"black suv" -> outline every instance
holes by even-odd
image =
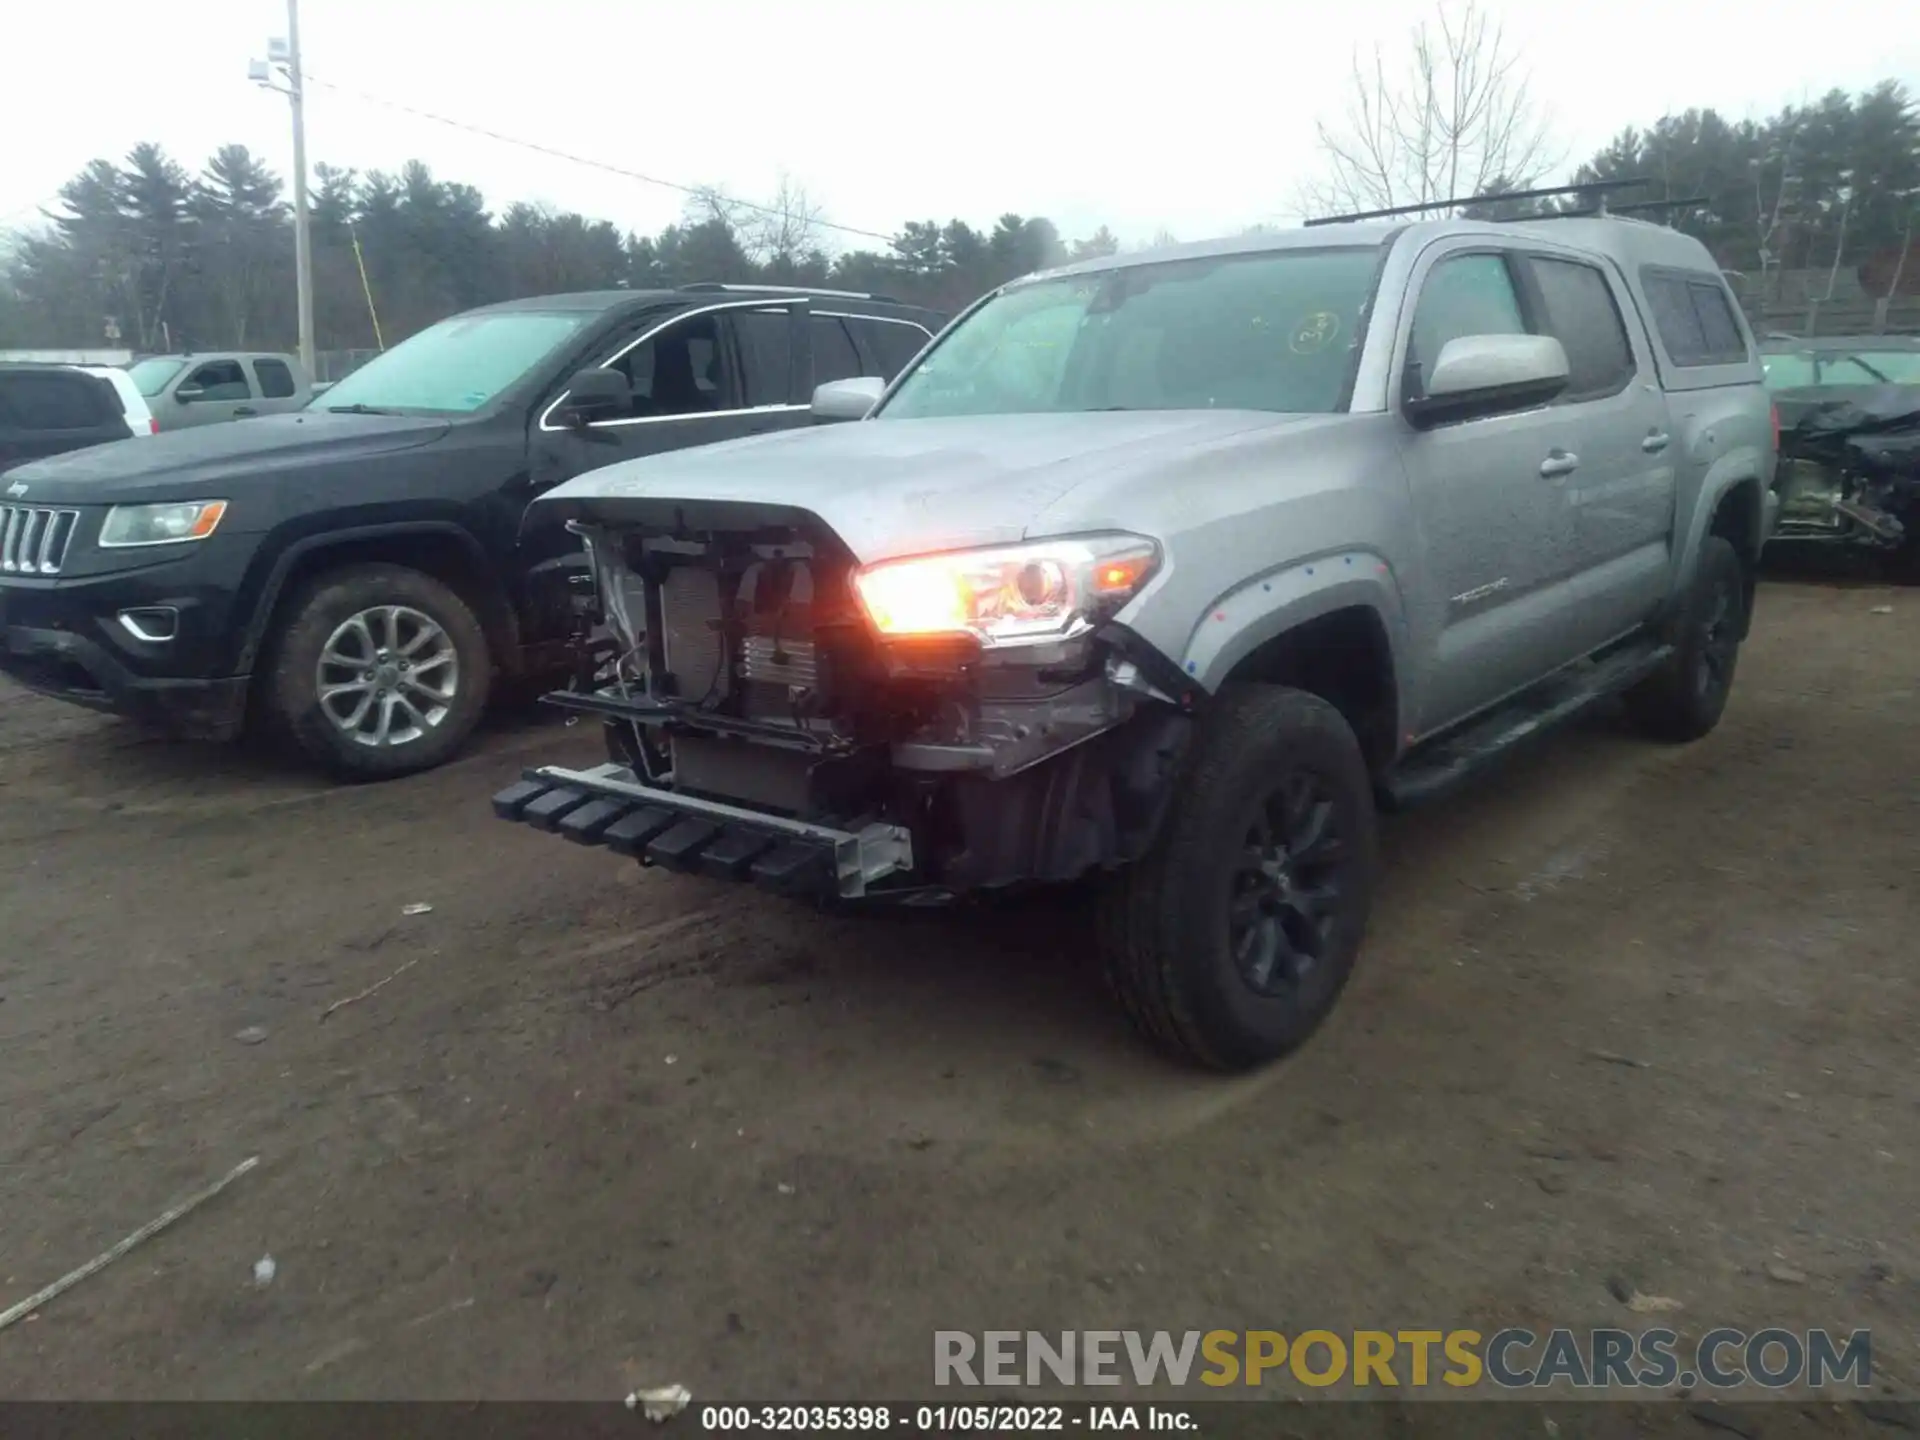
[[[0,473],[28,461],[130,437],[134,434],[117,391],[109,381],[77,369],[54,364],[0,363]]]
[[[301,412],[173,432],[27,464],[0,478],[8,562],[0,575],[0,670],[34,690],[93,708],[129,714],[177,734],[227,739],[257,713],[338,774],[366,778],[408,774],[445,761],[477,724],[495,680],[544,679],[564,670],[591,594],[583,546],[563,528],[521,524],[531,498],[578,473],[633,457],[815,423],[808,404],[817,383],[898,373],[944,323],[946,317],[877,297],[830,291],[699,285],[672,291],[580,293],[518,300],[469,311],[428,328],[344,378]]]

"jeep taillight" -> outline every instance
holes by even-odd
[[[157,419],[150,416],[148,421],[149,433],[155,435],[161,432],[158,424]]]

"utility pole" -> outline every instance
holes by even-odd
[[[253,82],[288,95],[292,122],[296,290],[299,357],[309,379],[315,379],[312,261],[304,116],[304,81],[300,53],[298,0],[287,0],[287,37],[268,39],[268,60],[251,62],[249,74]],[[272,83],[276,68],[285,80],[285,88]]]
[[[316,378],[315,365],[312,262],[304,117],[304,87],[298,21],[298,0],[287,0],[290,93],[293,145],[297,305],[299,355],[309,383]]]

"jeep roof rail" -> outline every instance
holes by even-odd
[[[1597,203],[1595,214],[1606,214],[1606,192],[1643,186],[1651,182],[1644,179],[1616,179],[1553,187],[1546,187],[1440,200],[1341,215],[1315,217],[1302,222],[1307,227],[1420,214],[1436,211],[1563,195],[1594,196]]]
[[[738,284],[707,281],[690,283],[678,287],[681,291],[702,292],[732,292],[804,295],[861,300],[895,304],[903,303],[890,296],[821,287],[766,284]]]

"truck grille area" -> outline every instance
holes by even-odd
[[[819,677],[814,645],[810,641],[786,639],[774,636],[747,635],[742,642],[741,669],[744,678],[753,682],[811,689],[818,688]]]
[[[78,510],[0,504],[0,573],[42,576],[59,575],[78,523]]]
[[[679,694],[697,703],[721,693],[726,661],[719,575],[707,568],[683,564],[670,570],[661,586],[662,627],[667,665],[676,678]]]

